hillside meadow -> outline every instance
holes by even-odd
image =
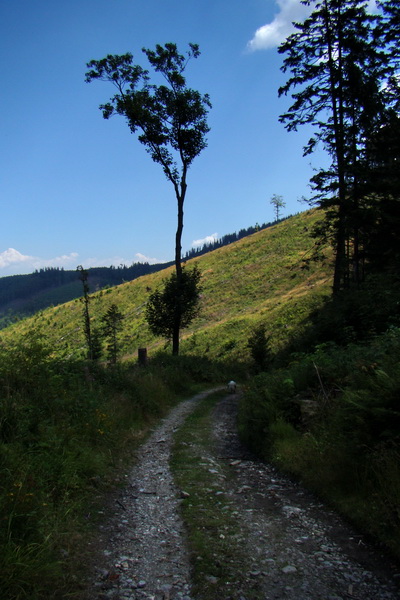
[[[261,323],[265,324],[271,337],[272,348],[276,349],[285,344],[291,333],[299,333],[306,324],[309,313],[319,305],[330,292],[331,276],[329,265],[314,262],[306,263],[314,251],[315,241],[311,236],[312,228],[321,216],[315,211],[308,211],[295,216],[275,226],[258,232],[239,241],[189,261],[187,267],[197,263],[202,274],[201,312],[199,316],[182,335],[181,352],[206,355],[212,358],[224,358],[246,360],[248,356],[247,341],[253,328]],[[146,302],[150,293],[156,289],[171,272],[171,268],[115,287],[91,293],[90,311],[92,326],[96,327],[109,307],[115,303],[124,317],[120,343],[122,354],[125,358],[135,357],[139,347],[147,347],[150,355],[165,346],[165,340],[155,338],[150,332],[144,318]],[[71,358],[83,357],[85,353],[82,312],[83,306],[80,298],[63,305],[47,309],[1,332],[0,339],[6,340],[22,334],[33,328],[41,332],[52,347],[55,355]]]

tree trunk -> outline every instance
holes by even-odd
[[[345,167],[344,152],[344,119],[343,96],[343,84],[341,24],[341,18],[340,9],[337,15],[338,23],[338,32],[337,47],[334,46],[330,18],[330,12],[327,0],[324,1],[325,10],[324,15],[328,54],[329,74],[331,93],[334,137],[338,182],[338,217],[336,233],[336,241],[333,286],[333,295],[338,294],[344,286],[346,267],[346,214],[347,210],[346,199]],[[334,65],[337,61],[337,67]],[[337,55],[335,58],[335,51]]]
[[[176,235],[175,242],[175,267],[176,271],[178,296],[176,302],[176,306],[172,342],[172,355],[179,355],[181,316],[180,288],[182,277],[181,250],[182,250],[181,241],[183,229],[183,209],[186,190],[185,173],[182,181],[180,193],[176,192],[178,207],[178,214]]]

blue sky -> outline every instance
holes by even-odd
[[[210,95],[213,106],[209,116],[208,146],[193,163],[188,178],[183,239],[183,252],[205,239],[274,219],[271,195],[282,195],[286,204],[285,215],[306,209],[297,199],[310,195],[309,179],[322,156],[302,158],[302,148],[308,136],[307,132],[288,133],[277,120],[291,99],[278,99],[278,88],[285,80],[276,46],[290,33],[291,20],[301,20],[304,9],[298,0],[68,0],[3,0],[0,4],[0,46],[2,86],[0,101],[0,184],[1,206],[0,235],[0,276],[31,272],[39,267],[58,266],[74,270],[80,263],[86,267],[126,264],[142,260],[161,262],[173,259],[176,222],[176,202],[172,186],[132,134],[121,116],[105,121],[98,107],[114,93],[111,85],[102,82],[84,83],[87,61],[132,51],[135,61],[147,67],[141,47],[153,48],[158,43],[175,42],[182,53],[190,42],[199,44],[202,56],[190,63],[186,71],[188,85]]]

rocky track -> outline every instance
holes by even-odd
[[[281,599],[296,600],[398,600],[400,596],[400,576],[398,567],[358,535],[332,511],[326,508],[307,491],[269,466],[257,460],[242,447],[236,432],[236,395],[228,395],[218,402],[213,414],[213,446],[210,453],[216,480],[226,499],[227,509],[234,513],[240,524],[240,544],[248,556],[247,589],[242,580],[240,589],[227,588],[226,595],[215,600],[248,600],[255,597],[265,600]],[[111,507],[112,514],[100,528],[96,563],[87,594],[88,600],[202,600],[193,596],[190,581],[190,559],[186,548],[185,531],[180,514],[181,491],[176,489],[169,467],[170,452],[173,434],[208,391],[178,405],[152,434],[138,452],[136,464],[127,477],[127,485]],[[230,471],[230,477],[224,477],[227,467]]]

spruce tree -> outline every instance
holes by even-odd
[[[107,339],[107,354],[109,363],[115,365],[117,362],[118,355],[120,351],[118,340],[118,334],[122,328],[123,315],[119,310],[116,304],[112,304],[108,309],[101,319],[102,327],[102,335]]]
[[[302,23],[296,24],[296,30],[279,48],[280,53],[285,54],[282,70],[291,74],[285,85],[280,88],[279,95],[292,93],[293,104],[280,118],[288,130],[296,131],[299,125],[307,124],[313,127],[314,133],[303,150],[305,155],[311,153],[320,142],[331,158],[331,167],[319,170],[311,180],[315,191],[314,200],[319,206],[327,209],[327,225],[333,233],[335,260],[333,291],[337,293],[350,285],[351,281],[359,282],[363,275],[362,270],[368,238],[364,233],[367,228],[371,209],[368,187],[370,183],[366,150],[366,145],[373,132],[378,130],[386,109],[384,86],[389,76],[384,52],[385,42],[379,32],[380,16],[368,14],[366,3],[359,0],[306,0],[302,3],[313,8],[311,15]]]

